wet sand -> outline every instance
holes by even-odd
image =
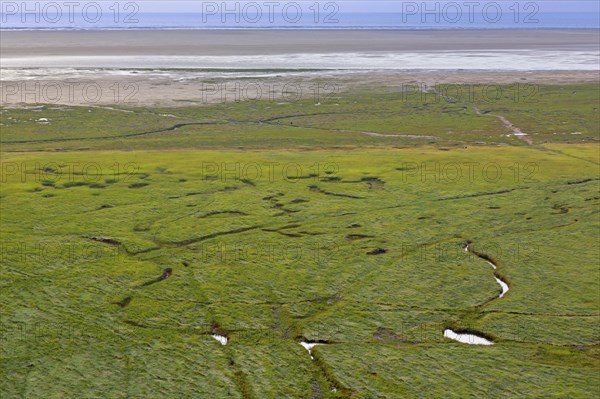
[[[597,71],[600,34],[597,30],[433,30],[426,31],[338,30],[172,30],[135,31],[3,31],[0,37],[2,49],[2,80],[0,84],[0,105],[43,103],[74,105],[175,106],[208,104],[247,99],[266,99],[277,102],[293,101],[299,98],[315,97],[315,102],[335,101],[337,93],[367,89],[402,90],[405,85],[428,86],[445,83],[460,84],[560,84],[596,82],[600,79]],[[89,98],[88,85],[101,88],[99,97]],[[513,68],[519,56],[522,64],[514,70],[496,69],[498,65]],[[263,71],[245,71],[263,64],[267,66]],[[306,69],[301,71],[284,70],[286,67]],[[253,59],[259,60],[255,65],[248,62]],[[327,70],[310,70],[321,66]]]
[[[599,82],[598,73],[589,71],[560,71],[512,72],[490,71],[402,72],[398,71],[340,72],[336,73],[318,72],[288,76],[276,74],[259,75],[253,78],[197,78],[181,79],[150,74],[114,75],[108,72],[96,71],[88,76],[75,74],[69,77],[43,78],[32,80],[3,80],[0,84],[0,105],[7,106],[22,104],[49,103],[54,104],[100,106],[116,105],[124,107],[135,106],[198,106],[236,101],[263,100],[275,103],[297,101],[302,98],[312,98],[315,103],[334,104],[341,93],[368,91],[414,91],[441,84],[468,84],[499,85],[519,83],[525,88],[531,85],[555,85]]]

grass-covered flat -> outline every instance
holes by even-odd
[[[0,143],[5,151],[24,150],[108,149],[112,150],[200,148],[249,148],[294,149],[299,148],[375,146],[381,147],[426,145],[461,146],[470,143],[526,145],[525,141],[516,136],[502,123],[501,116],[520,128],[534,144],[553,142],[597,142],[599,138],[598,83],[574,86],[464,86],[440,86],[428,93],[415,93],[413,87],[360,89],[356,92],[342,92],[325,96],[316,103],[313,98],[301,98],[289,102],[265,101],[228,102],[222,104],[173,108],[133,108],[121,107],[42,105],[19,108],[5,108],[1,110],[2,135]]]
[[[414,112],[401,108],[418,106],[391,97],[374,104],[375,94],[345,95],[338,102],[348,113],[290,117],[298,103],[278,115],[275,104],[235,104],[163,110],[134,110],[122,119],[104,118],[120,111],[74,107],[2,110],[2,178],[1,397],[222,398],[418,398],[442,397],[589,398],[599,389],[598,304],[599,168],[597,117],[590,102],[564,102],[565,127],[562,137],[541,129],[531,145],[510,133],[497,119],[452,104]],[[528,110],[522,103],[507,101],[501,114],[512,121],[522,118],[524,127],[538,116],[549,123],[542,107]],[[491,346],[468,346],[443,337],[445,328],[482,335],[494,342]],[[154,134],[135,134],[173,126],[149,114],[172,114],[190,123],[211,119],[216,125],[194,125]],[[558,109],[563,103],[555,87],[540,88]],[[427,135],[437,139],[366,135],[361,133]],[[511,286],[502,299],[494,272]],[[590,97],[597,86],[580,86],[575,91]],[[439,128],[461,129],[451,140]],[[316,342],[311,356],[299,343]],[[228,337],[227,346],[212,338],[213,333]],[[30,122],[41,117],[51,119],[49,125]],[[473,252],[493,260],[496,270]],[[439,107],[447,106],[448,115],[441,117]],[[233,120],[264,121],[247,125]],[[586,134],[570,135],[575,127]],[[60,129],[52,124],[61,115]],[[462,250],[468,241],[473,253]]]

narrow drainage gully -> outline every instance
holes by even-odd
[[[474,345],[493,345],[494,342],[474,334],[462,333],[458,333],[450,329],[445,329],[443,336],[455,340],[462,343]],[[470,247],[472,242],[468,241],[463,247],[465,252],[473,254],[487,263],[495,270],[497,269],[497,265],[492,262],[489,258],[474,251]],[[508,284],[504,281],[495,273],[494,274],[495,281],[500,285],[502,291],[497,298],[501,298],[508,292],[509,288]]]
[[[495,270],[497,269],[497,265],[496,265],[484,256],[481,255],[471,250],[470,245],[473,243],[469,242],[463,247],[465,252],[468,252],[473,254],[485,261]],[[498,275],[494,274],[495,281],[499,284],[501,288],[501,292],[498,296],[498,298],[501,298],[508,292],[509,288],[508,284],[500,278]]]
[[[323,343],[319,343],[302,341],[300,344],[302,346],[306,349],[310,356],[311,360],[314,360],[314,357],[312,355],[312,350],[315,346],[320,345],[324,345]],[[325,376],[331,385],[331,391],[335,393],[337,392],[337,388],[335,383],[324,373]]]
[[[499,294],[498,298],[502,298],[504,295],[509,289],[508,285],[503,281],[497,277],[495,277],[496,282],[501,286],[502,290],[503,291]]]
[[[301,342],[300,345],[302,345],[308,352],[312,360],[313,359],[314,361],[314,357],[312,355],[312,350],[315,346],[319,345],[323,345],[319,343],[303,342]]]

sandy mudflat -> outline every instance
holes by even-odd
[[[592,51],[599,48],[600,32],[596,30],[440,30],[418,31],[396,30],[392,31],[374,30],[154,30],[131,30],[127,31],[3,31],[0,37],[3,58],[57,56],[117,56],[121,55],[182,56],[248,55],[306,53],[399,52],[440,51],[496,50]]]
[[[180,79],[151,74],[141,75],[117,76],[97,71],[89,76],[81,75],[64,79],[45,79],[4,81],[0,83],[0,105],[15,106],[24,104],[45,103],[68,105],[104,106],[115,105],[128,107],[135,106],[198,106],[227,102],[261,100],[277,104],[297,101],[302,98],[313,99],[315,103],[334,104],[340,94],[367,91],[409,91],[422,90],[438,84],[468,85],[472,84],[494,86],[489,89],[495,91],[498,85],[519,84],[525,92],[535,90],[536,85],[555,85],[599,82],[598,72],[584,71],[558,71],[514,72],[490,71],[403,72],[397,71],[341,72],[332,73],[318,72],[294,75],[271,74],[242,78],[200,78]]]
[[[335,93],[365,89],[382,89],[403,90],[407,84],[417,87],[445,83],[468,84],[562,84],[599,81],[598,69],[600,32],[593,30],[480,30],[458,31],[304,30],[164,30],[156,31],[4,31],[0,36],[2,48],[2,80],[0,84],[0,104],[45,103],[84,105],[198,105],[256,98],[279,102],[298,97],[314,97],[315,87],[320,87],[315,102],[335,101]],[[85,99],[88,86],[99,86],[98,99]]]
[[[2,67],[7,68],[77,68],[86,69],[109,68],[126,70],[137,69],[334,69],[365,70],[511,70],[524,71],[557,70],[598,70],[600,55],[600,33],[596,30],[437,30],[419,31],[409,30],[131,30],[127,31],[4,31],[0,37],[2,48]],[[11,79],[10,73],[5,73],[5,79]]]

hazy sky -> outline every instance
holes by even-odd
[[[490,2],[489,0],[464,0],[446,1],[418,0],[412,1],[390,0],[385,1],[377,0],[298,0],[291,1],[284,0],[257,0],[253,2],[267,10],[266,2],[276,3],[280,7],[287,3],[297,2],[306,8],[318,2],[322,8],[328,3],[335,3],[339,8],[339,12],[401,12],[404,5],[411,3],[420,6],[423,2],[431,4],[436,3],[443,5],[449,3],[456,3],[468,11],[468,7],[463,5],[468,2],[477,4],[475,10]],[[118,1],[121,5],[131,2],[138,4],[140,12],[202,12],[202,6],[211,3],[220,6],[224,1],[222,0],[208,1],[198,0],[94,0],[99,3],[114,3]],[[539,6],[539,12],[598,12],[600,8],[600,1],[596,0],[539,0],[535,1],[529,0],[496,0],[502,7],[507,9],[516,2],[522,7],[529,3],[533,3]],[[87,0],[44,0],[40,1],[24,2],[29,3],[56,3],[61,4],[67,1],[73,1],[83,4],[92,2]],[[225,1],[227,3],[238,3],[242,5],[254,1]],[[21,4],[23,1],[13,1],[1,0],[0,3],[14,3]]]
[[[375,0],[339,0],[331,2],[338,4],[340,12],[380,12],[391,11],[398,12],[402,11],[403,6],[409,3],[421,5],[423,0],[410,1],[390,0],[385,1]],[[571,12],[578,11],[598,11],[600,1],[596,0],[539,0],[537,1],[518,1],[523,7],[528,3],[534,3],[539,6],[540,11],[544,11],[548,12],[555,11]],[[223,0],[207,1],[193,0],[173,1],[143,0],[138,2],[140,9],[151,11],[160,11],[175,12],[179,10],[184,11],[188,11],[192,9],[202,10],[202,4],[211,3],[220,5]],[[476,1],[472,0],[444,1],[435,1],[427,0],[424,2],[430,4],[437,3],[442,6],[448,3],[455,3],[462,5],[467,2],[471,2],[483,5],[490,0]],[[516,2],[516,0],[497,0],[498,3],[507,8]],[[294,0],[298,3],[307,6],[314,4],[317,0]],[[285,0],[280,1],[270,0],[281,5],[293,2]],[[238,3],[243,4],[253,2],[251,1],[240,1],[236,2],[230,1],[225,1],[225,3]],[[267,0],[259,0],[254,2],[262,6]],[[323,6],[329,2],[329,0],[318,1]]]

